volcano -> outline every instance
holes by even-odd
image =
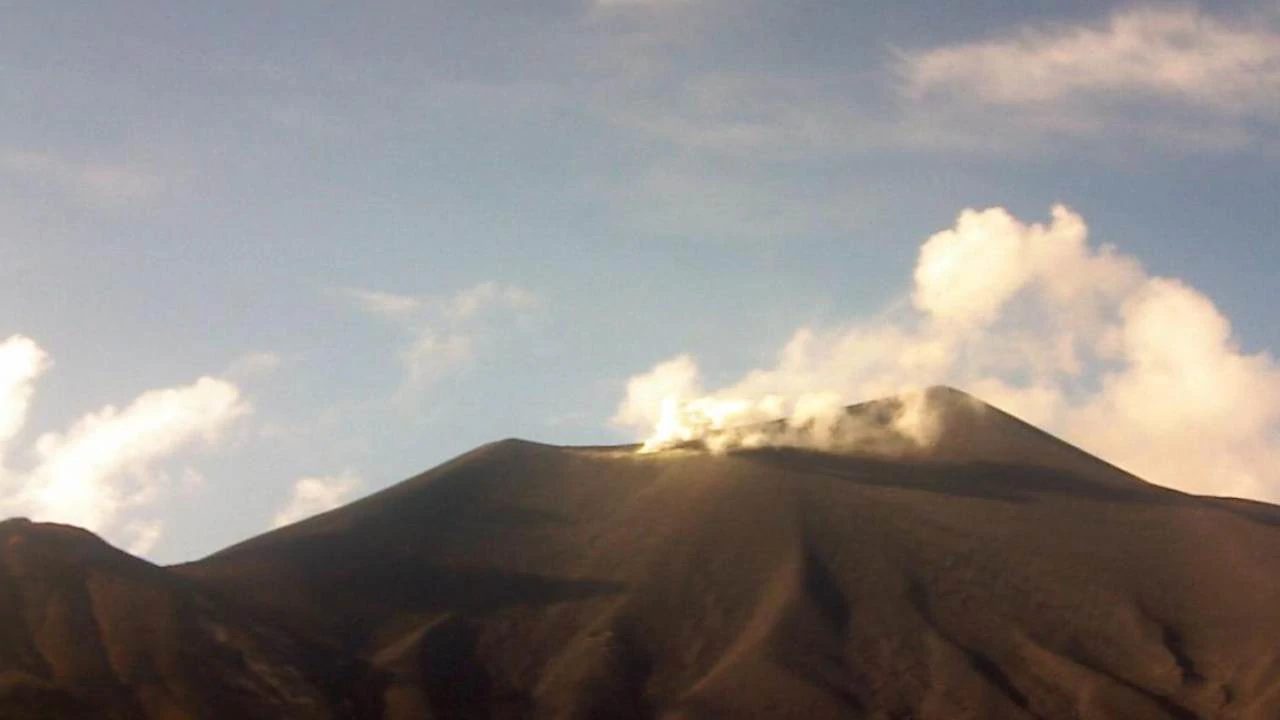
[[[958,391],[937,387],[926,393],[940,420],[937,440],[926,446],[832,448],[763,447],[713,454],[696,442],[645,455],[623,447],[560,447],[519,440],[497,441],[343,508],[250,539],[194,563],[160,568],[118,551],[81,529],[17,521],[0,525],[0,718],[782,718],[975,719],[1028,718],[1227,718],[1270,720],[1280,717],[1280,507],[1237,500],[1194,496],[1151,485]],[[888,399],[850,407],[850,416],[887,425],[899,401]]]

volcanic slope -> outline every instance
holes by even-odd
[[[261,536],[169,572],[253,621],[358,664],[342,687],[325,687],[371,718],[867,718],[936,720],[1022,718],[1229,718],[1275,720],[1280,708],[1280,509],[1262,504],[1189,496],[1145,483],[956,390],[934,389],[928,394],[944,420],[936,445],[895,454],[769,448],[712,454],[694,444],[646,455],[627,448],[562,448],[515,440],[494,443],[349,506]],[[889,423],[901,402],[889,400],[852,407],[849,412]]]
[[[68,526],[13,520],[0,522],[0,718],[7,720],[68,718],[101,719],[150,718],[345,718],[353,709],[341,680],[351,672],[338,660],[315,666],[312,659],[330,657],[320,648],[235,612],[187,579],[116,550],[86,531]]]

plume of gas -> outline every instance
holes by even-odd
[[[868,413],[846,408],[839,394],[832,392],[805,393],[792,397],[771,393],[755,399],[728,395],[702,395],[685,399],[678,393],[663,397],[659,403],[652,434],[640,445],[639,453],[652,453],[694,443],[716,454],[735,450],[774,447],[821,449],[836,448],[880,454],[898,454],[931,445],[940,433],[941,413],[926,390],[906,387],[893,400]],[[640,378],[632,388],[643,395],[646,378]],[[663,383],[660,372],[656,382]]]
[[[1064,206],[1053,207],[1049,223],[1024,223],[1002,208],[962,211],[953,227],[930,236],[921,246],[906,309],[837,327],[800,327],[780,352],[776,364],[751,371],[728,386],[708,393],[702,388],[694,359],[684,354],[632,378],[612,423],[643,433],[645,453],[698,440],[714,451],[769,445],[907,448],[932,442],[946,428],[928,393],[903,393],[891,419],[869,425],[838,409],[843,404],[938,384],[956,385],[1151,481],[1189,491],[1280,501],[1280,366],[1269,352],[1245,353],[1233,336],[1230,323],[1207,296],[1179,280],[1148,275],[1138,261],[1109,246],[1091,247],[1084,219]]]

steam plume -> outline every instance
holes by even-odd
[[[1230,324],[1208,297],[1179,280],[1148,275],[1137,260],[1109,246],[1091,246],[1085,220],[1065,206],[1054,206],[1048,223],[1024,223],[1002,208],[962,211],[954,225],[922,243],[910,290],[910,308],[878,319],[796,329],[773,366],[753,370],[726,387],[708,391],[702,386],[696,360],[683,354],[632,378],[612,422],[642,434],[646,453],[697,440],[717,451],[772,444],[824,447],[882,441],[849,422],[839,408],[849,403],[936,384],[955,385],[1154,482],[1194,492],[1280,500],[1280,367],[1269,353],[1244,353],[1233,337]],[[886,427],[899,442],[930,443],[939,421],[923,394],[909,394]],[[787,422],[758,425],[781,417]]]

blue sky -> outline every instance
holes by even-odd
[[[995,401],[1149,477],[1165,467],[1126,447],[1183,447],[1194,422],[1155,424],[1130,407],[1146,391],[1227,386],[1251,408],[1203,452],[1232,463],[1178,457],[1200,474],[1150,478],[1183,489],[1280,500],[1280,418],[1274,281],[1280,274],[1280,8],[1274,2],[1153,4],[988,2],[879,4],[737,0],[582,0],[574,2],[0,3],[0,274],[0,461],[0,512],[79,522],[160,562],[193,558],[281,522],[388,485],[484,442],[512,435],[558,443],[622,442],[648,436],[657,411],[635,407],[627,386],[673,358],[688,357],[676,397],[832,393],[851,403],[870,391],[941,380],[1002,395]],[[1099,312],[1096,327],[1071,330],[1086,360],[1057,366],[941,363],[911,374],[848,371],[840,339],[898,327],[912,349],[931,343],[956,353],[1061,331],[1082,306],[1040,303],[1025,312],[1010,304],[1063,286],[1030,248],[1041,242],[1080,243],[1071,259]],[[919,276],[926,240],[951,230],[934,248],[963,248],[968,277],[1011,277],[994,316],[975,323],[928,301]],[[1150,321],[1155,337],[1204,339],[1182,355],[1221,371],[1194,378],[1135,345],[1143,319],[1169,315],[1202,332]],[[806,328],[821,338],[801,374],[786,377],[778,353]],[[1087,239],[1050,215],[1059,203],[1088,228]],[[1190,400],[1161,417],[1212,417]],[[1005,209],[967,226],[957,225],[962,210]],[[1111,276],[1103,244],[1130,263]],[[1020,259],[991,266],[1000,242]],[[753,368],[771,372],[769,383],[747,382]],[[1089,434],[1098,425],[1117,428],[1111,440]]]

